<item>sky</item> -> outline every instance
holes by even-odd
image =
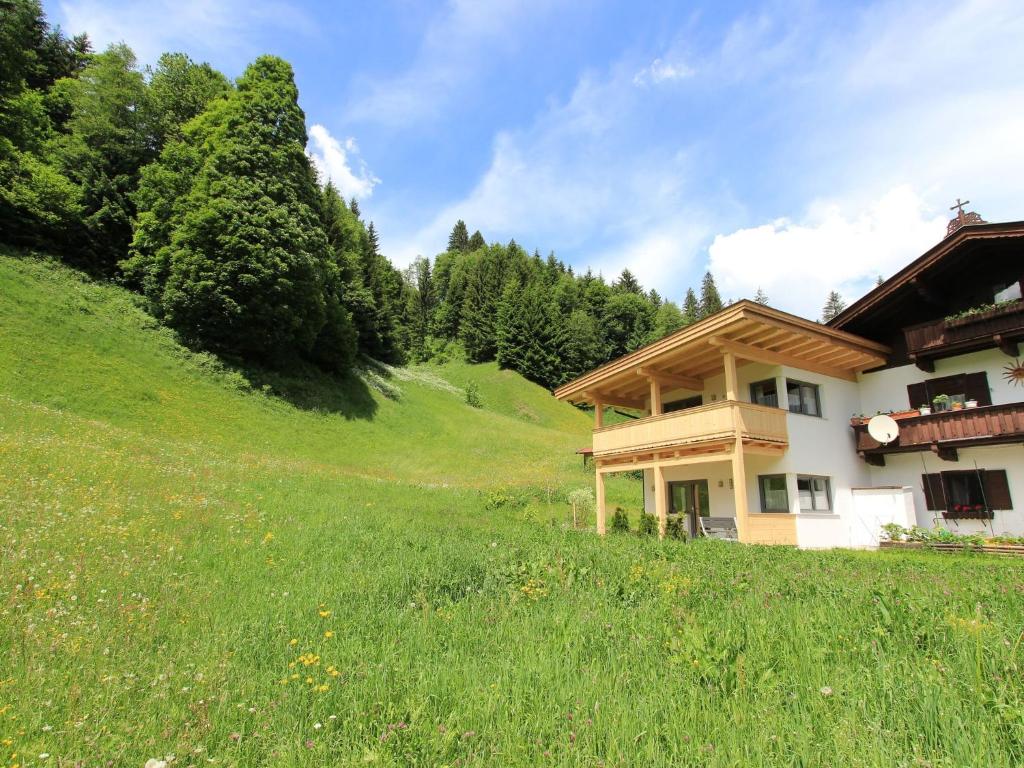
[[[453,224],[460,218],[490,242],[510,240],[612,279],[627,267],[648,287],[677,302],[710,268],[724,298],[751,298],[760,287],[773,306],[816,319],[833,288],[849,302],[942,239],[954,200],[963,198],[988,221],[1024,220],[1024,2],[1009,0],[866,2],[748,2],[489,0],[339,2],[287,0],[44,0],[48,18],[69,33],[87,32],[98,49],[123,40],[146,65],[165,51],[183,51],[235,78],[260,53],[281,55],[294,65],[314,162],[376,223],[384,253],[398,266],[443,251]]]

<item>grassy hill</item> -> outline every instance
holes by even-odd
[[[1024,697],[1021,683],[1024,565],[987,558],[840,552],[821,553],[611,536],[605,541],[567,529],[564,491],[593,482],[572,451],[588,442],[589,418],[511,373],[458,363],[389,371],[372,366],[344,382],[305,372],[243,375],[183,349],[118,288],[88,283],[53,263],[0,254],[0,705],[0,765],[137,765],[174,755],[171,765],[951,765],[1018,766],[1024,759]],[[639,503],[635,480],[614,486],[617,503]],[[466,406],[462,390],[471,379],[479,385],[484,408]]]

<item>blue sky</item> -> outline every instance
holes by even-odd
[[[313,158],[360,206],[381,231],[383,250],[398,264],[442,250],[453,222],[460,217],[490,241],[510,239],[612,277],[628,266],[649,286],[676,301],[710,266],[725,297],[742,298],[762,287],[781,309],[816,317],[832,287],[851,300],[942,238],[952,200],[963,196],[989,221],[1024,219],[1024,45],[1024,3],[1014,0],[943,2],[567,2],[536,0],[340,3],[287,0],[65,0],[44,3],[51,20],[71,32],[87,31],[98,47],[123,39],[146,64],[166,50],[181,50],[235,77],[259,53],[277,53],[293,63],[309,125]]]

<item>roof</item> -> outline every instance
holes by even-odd
[[[845,378],[853,378],[856,372],[884,364],[890,349],[885,345],[747,300],[742,300],[698,322],[685,327],[657,341],[599,367],[556,389],[554,396],[572,402],[594,402],[595,397],[605,403],[641,408],[652,377],[680,389],[702,390],[704,378],[722,373],[722,352],[731,351],[740,359],[783,364]]]
[[[852,304],[828,323],[830,328],[841,329],[855,323],[874,311],[884,302],[895,298],[898,293],[938,265],[967,242],[1024,236],[1024,221],[1011,222],[984,224],[966,224],[945,238],[901,270]]]

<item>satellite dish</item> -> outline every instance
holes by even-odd
[[[884,445],[890,443],[896,439],[899,432],[899,428],[897,422],[890,416],[882,414],[873,417],[868,421],[867,428],[869,435],[878,442]]]

